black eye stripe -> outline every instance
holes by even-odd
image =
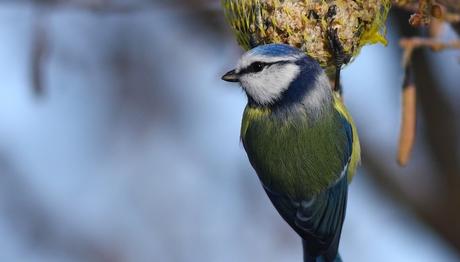
[[[243,69],[241,73],[254,73],[262,71],[265,67],[269,66],[269,64],[261,62],[254,62],[250,64],[250,65]]]
[[[263,69],[275,64],[286,64],[290,62],[291,61],[280,61],[268,63],[264,62],[259,62],[257,61],[250,64],[250,65],[240,71],[239,74],[256,73],[262,71]]]

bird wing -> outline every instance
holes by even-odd
[[[348,179],[350,167],[355,164],[356,152],[355,144],[357,139],[351,119],[340,101],[336,100],[333,112],[321,121],[312,126],[305,126],[300,123],[281,126],[270,117],[270,113],[257,109],[246,108],[242,129],[242,140],[250,161],[257,173],[270,199],[280,214],[293,229],[304,239],[306,252],[314,257],[324,255],[332,259],[336,257],[347,201]]]
[[[348,183],[346,175],[342,175],[340,179],[332,186],[311,198],[298,201],[291,199],[285,195],[272,191],[266,187],[264,187],[270,199],[280,214],[301,237],[305,243],[304,248],[306,253],[313,257],[320,256],[324,256],[332,261],[337,255],[340,236],[345,215],[347,199]],[[347,172],[348,167],[346,166],[343,173]]]
[[[319,193],[309,198],[298,200],[293,199],[286,195],[272,190],[268,187],[264,186],[266,192],[272,202],[280,214],[303,239],[305,252],[313,257],[320,256],[324,256],[332,262],[337,255],[340,236],[345,215],[347,199],[348,185],[348,178],[347,174],[353,157],[353,127],[345,117],[341,117],[342,129],[347,140],[346,147],[343,151],[343,169],[335,183]]]
[[[348,178],[349,184],[352,180],[352,179],[361,160],[361,154],[360,143],[357,130],[353,120],[351,116],[343,103],[338,95],[334,93],[334,99],[333,103],[336,110],[342,117],[347,123],[351,130],[346,133],[349,135],[351,131],[352,141],[352,152],[348,170]]]

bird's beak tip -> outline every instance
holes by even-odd
[[[232,70],[228,72],[224,75],[223,75],[221,79],[228,82],[239,82],[238,74],[234,71],[236,70]]]

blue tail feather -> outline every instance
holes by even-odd
[[[339,254],[337,252],[334,259],[323,255],[317,256],[309,254],[307,248],[305,247],[306,243],[305,241],[302,241],[303,245],[303,253],[304,257],[303,261],[306,262],[343,262]]]
[[[304,253],[304,262],[343,262],[339,254],[337,254],[336,258],[333,260],[329,260],[323,256],[313,257],[307,255],[307,257]]]

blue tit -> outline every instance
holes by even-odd
[[[282,217],[302,239],[305,262],[320,261],[341,261],[338,251],[339,242],[346,209],[348,187],[360,160],[360,147],[356,128],[350,115],[340,99],[333,92],[327,76],[317,61],[306,55],[298,49],[284,44],[269,44],[259,46],[245,53],[238,62],[236,69],[225,74],[221,79],[231,82],[239,82],[247,96],[248,102],[244,112],[241,130],[241,139],[250,162],[257,174],[263,187],[272,203]]]

